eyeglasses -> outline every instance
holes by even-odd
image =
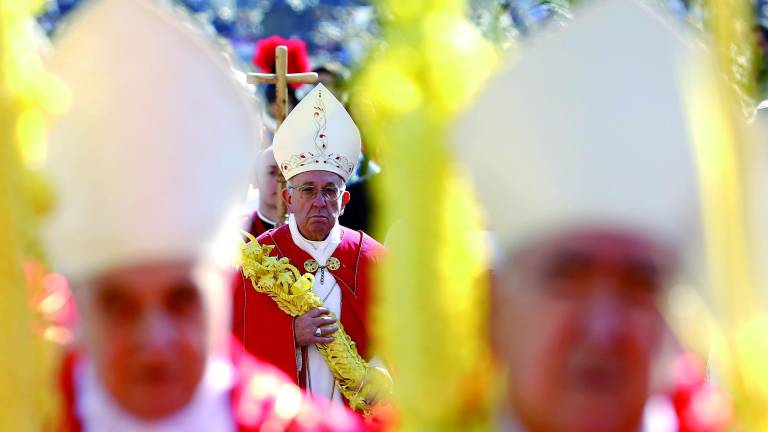
[[[313,186],[294,186],[288,185],[287,188],[290,189],[297,190],[301,199],[304,200],[313,200],[317,198],[319,192],[322,194],[326,201],[334,201],[339,199],[344,190],[336,187],[331,187],[317,188]]]

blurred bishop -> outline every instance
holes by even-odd
[[[228,283],[233,269],[230,259],[237,251],[237,207],[243,198],[249,174],[256,164],[261,125],[256,106],[245,87],[235,79],[232,66],[208,34],[179,12],[153,0],[95,0],[83,6],[57,41],[50,67],[68,85],[73,106],[52,128],[47,169],[55,187],[59,204],[44,233],[53,267],[70,279],[81,318],[77,344],[65,357],[61,378],[65,431],[200,431],[313,430],[357,430],[357,418],[342,407],[319,407],[279,370],[247,355],[229,333]]]
[[[497,360],[506,370],[506,388],[497,423],[500,430],[542,432],[717,431],[721,418],[690,409],[690,397],[678,403],[676,388],[658,384],[654,371],[671,369],[660,354],[665,327],[659,308],[665,292],[679,281],[695,282],[701,242],[697,181],[684,83],[698,53],[694,41],[654,9],[640,1],[608,0],[591,3],[578,11],[576,19],[565,28],[539,38],[522,50],[518,65],[496,76],[458,125],[456,145],[460,158],[467,166],[487,213],[496,246],[492,300],[492,341]]]

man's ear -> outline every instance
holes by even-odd
[[[287,209],[289,213],[291,211],[292,199],[290,192],[287,187],[286,188],[282,190],[282,198],[285,203],[286,207],[286,209]]]
[[[342,198],[341,205],[340,210],[342,215],[346,206],[349,202],[351,198],[351,194],[347,191],[345,190],[342,195],[341,200]]]

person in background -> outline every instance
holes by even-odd
[[[266,231],[275,227],[275,222],[278,218],[278,197],[277,192],[278,180],[280,173],[274,158],[273,148],[271,146],[261,152],[258,158],[256,180],[256,185],[258,189],[258,202],[257,207],[251,215],[247,223],[246,230],[255,237],[257,237]]]
[[[63,431],[155,431],[360,430],[359,419],[341,406],[330,407],[304,395],[281,371],[246,354],[228,330],[229,303],[225,294],[232,272],[230,263],[236,250],[235,211],[255,161],[254,137],[259,135],[259,119],[247,90],[236,80],[226,59],[203,33],[192,28],[168,7],[139,0],[104,0],[88,3],[59,39],[49,67],[69,86],[73,104],[52,128],[46,170],[53,183],[59,204],[45,227],[44,238],[53,268],[69,279],[80,315],[77,340],[64,357],[61,374]]]
[[[723,418],[687,417],[667,397],[655,398],[669,389],[653,386],[653,369],[671,370],[659,354],[666,329],[659,307],[665,295],[678,281],[694,279],[701,243],[696,172],[688,119],[678,81],[680,62],[692,61],[692,45],[667,22],[637,1],[606,0],[587,6],[565,30],[533,42],[517,66],[496,76],[458,125],[455,142],[461,159],[467,164],[487,213],[496,247],[491,307],[493,348],[506,374],[506,390],[497,420],[499,429],[537,432],[712,431],[723,427]]]

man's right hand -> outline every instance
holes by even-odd
[[[295,317],[294,322],[294,333],[297,346],[302,347],[314,344],[328,344],[335,339],[330,336],[339,330],[336,318],[329,316],[330,312],[327,308],[314,308],[302,315]],[[316,336],[315,333],[319,327],[321,336]]]

